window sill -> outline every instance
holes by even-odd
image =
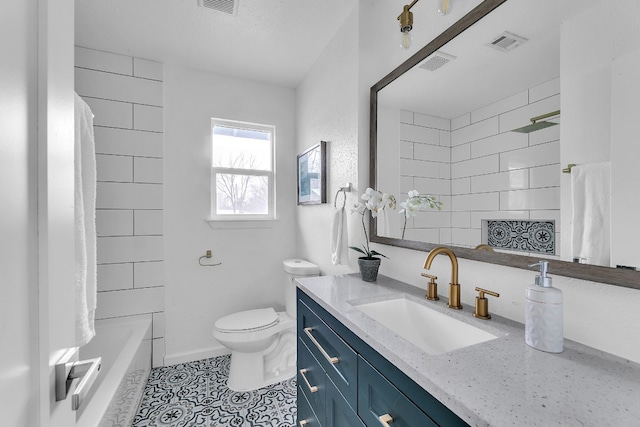
[[[205,220],[211,228],[215,230],[224,229],[271,229],[280,221],[275,219],[248,219],[244,220],[240,219],[233,220],[221,219],[212,219],[210,218]]]

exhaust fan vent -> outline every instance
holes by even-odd
[[[528,39],[505,31],[502,34],[495,38],[489,43],[486,45],[496,49],[503,52],[508,52],[514,49],[524,43],[528,41]]]
[[[424,69],[430,71],[434,71],[442,67],[451,61],[456,59],[456,57],[439,51],[437,51],[425,59],[419,67],[419,68]]]
[[[237,11],[238,4],[238,0],[198,0],[199,5],[202,7],[207,8],[231,15],[236,15]]]

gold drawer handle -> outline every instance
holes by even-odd
[[[311,332],[312,332],[312,327],[308,327],[303,329],[306,334],[320,351],[322,354],[331,364],[335,364],[339,362],[339,359],[336,357],[332,357],[328,355],[328,354],[319,343],[313,336]]]
[[[305,420],[301,420],[299,423],[299,426],[302,427],[306,426],[309,423]]]
[[[306,369],[302,369],[299,371],[304,381],[312,394],[318,391],[318,387],[316,386],[311,386],[305,374],[309,371]]]
[[[389,427],[391,426],[389,424],[393,422],[393,418],[388,414],[385,414],[378,417],[378,418],[382,426]]]

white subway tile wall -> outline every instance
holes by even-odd
[[[90,106],[94,114],[94,130],[97,158],[97,202],[96,223],[98,239],[98,306],[95,319],[102,319],[127,316],[148,317],[152,319],[152,333],[147,338],[153,340],[153,367],[162,366],[164,362],[164,304],[163,261],[164,257],[163,212],[163,65],[157,62],[80,47],[75,47],[75,90]]]
[[[560,109],[559,79],[555,79],[450,120],[407,111],[400,111],[400,187],[403,194],[398,198],[403,201],[408,191],[415,188],[422,194],[433,194],[445,202],[442,212],[425,211],[407,224],[406,239],[423,239],[430,242],[470,247],[487,240],[487,236],[482,235],[483,221],[499,219],[510,220],[554,220],[556,230],[560,230],[560,197],[559,193],[561,172],[559,143],[561,126],[554,126],[529,134],[515,133],[510,130],[529,124],[529,118]],[[556,250],[559,254],[559,234],[556,233]]]

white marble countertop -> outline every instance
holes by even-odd
[[[558,354],[545,353],[529,347],[524,341],[524,325],[493,314],[491,320],[486,321],[472,317],[473,307],[465,306],[463,310],[451,310],[446,307],[446,300],[432,302],[424,299],[425,291],[384,276],[379,276],[376,283],[363,282],[357,274],[298,279],[298,287],[368,344],[470,425],[479,426],[640,426],[640,365],[566,339],[563,352]],[[354,307],[356,303],[394,299],[398,297],[409,298],[494,334],[500,338],[443,354],[433,356],[387,329]]]

